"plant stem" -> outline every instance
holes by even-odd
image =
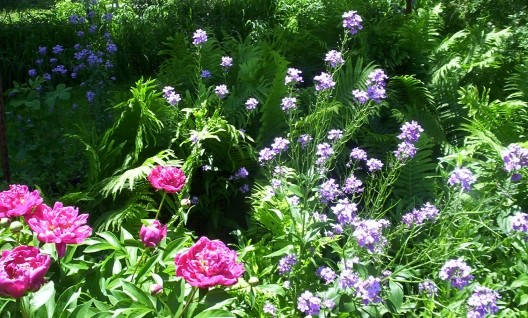
[[[178,317],[179,318],[183,317],[191,302],[194,297],[195,294],[198,289],[198,287],[193,287],[191,293],[190,293],[188,301],[186,301],[186,303],[181,313]]]
[[[155,219],[157,220],[161,210],[162,206],[167,195],[166,191],[165,193],[164,191],[161,202],[160,201],[160,205],[156,214]]]
[[[133,280],[136,273],[140,265],[144,258],[147,253],[147,251],[143,252],[145,253],[142,253],[141,257],[137,263],[133,273],[131,277],[131,281]],[[135,283],[137,284],[137,280]]]

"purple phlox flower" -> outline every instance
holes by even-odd
[[[288,202],[291,206],[298,206],[300,202],[300,198],[297,196],[291,196],[286,198]]]
[[[474,279],[471,273],[471,268],[461,259],[453,259],[446,262],[441,269],[439,275],[440,279],[450,282],[451,286],[460,290],[462,290],[465,286],[469,285],[469,282]]]
[[[316,269],[316,275],[323,279],[325,282],[325,284],[329,284],[335,280],[337,276],[335,272],[329,267],[325,266],[321,266]]]
[[[382,219],[378,221],[369,219],[370,220],[366,220],[358,221],[354,222],[355,229],[352,235],[357,239],[358,245],[365,248],[371,252],[381,251],[387,243],[386,239],[382,233],[383,228],[387,227],[391,224],[386,220]]]
[[[263,307],[263,313],[268,314],[274,317],[275,315],[276,317],[277,309],[274,305],[267,301]]]
[[[355,256],[350,259],[344,260],[341,261],[341,263],[345,269],[352,269],[354,266],[354,264],[359,264],[360,260],[359,257]]]
[[[297,308],[302,312],[307,315],[318,316],[320,312],[321,308],[321,299],[312,294],[310,291],[305,291],[298,297],[298,301]]]
[[[303,134],[298,138],[298,142],[299,142],[302,149],[305,149],[308,143],[314,139],[309,135],[307,134]]]
[[[276,154],[277,155],[284,151],[287,151],[289,147],[289,140],[286,139],[281,137],[276,137],[274,140],[274,141],[271,146],[272,149]]]
[[[303,72],[299,70],[294,68],[288,68],[286,77],[285,78],[285,83],[286,85],[290,83],[299,83],[303,82],[303,78],[300,76],[302,73]]]
[[[104,68],[110,69],[114,67],[113,63],[110,61],[106,61],[104,65],[106,67]]]
[[[362,181],[357,178],[353,175],[352,175],[346,179],[344,184],[342,188],[342,191],[347,194],[363,193]]]
[[[376,69],[369,74],[367,80],[367,85],[376,85],[385,86],[386,80],[388,80],[388,76],[386,75],[382,69]]]
[[[107,13],[102,16],[102,17],[105,22],[110,22],[112,20],[113,16],[113,14],[111,13]]]
[[[353,94],[356,101],[360,104],[365,104],[369,99],[369,94],[365,91],[356,89],[352,91],[352,95]]]
[[[351,288],[355,286],[360,280],[358,274],[353,271],[350,269],[346,268],[341,271],[339,278],[339,287],[342,289]]]
[[[241,167],[234,176],[238,179],[246,179],[249,175],[249,173],[245,167]]]
[[[250,98],[246,101],[245,105],[247,110],[252,110],[256,109],[259,103],[257,99],[253,98]]]
[[[521,180],[522,179],[522,175],[518,173],[514,173],[513,175],[512,173],[511,179],[510,177],[511,182],[517,182]]]
[[[281,176],[285,176],[287,172],[287,171],[286,167],[282,166],[275,166],[273,170],[273,176],[279,177]]]
[[[87,17],[90,18],[96,17],[95,16],[95,11],[91,10],[87,13]],[[91,4],[97,4],[97,1],[95,0],[90,1],[93,3]]]
[[[356,212],[358,211],[357,204],[350,202],[348,198],[340,199],[336,205],[330,208],[336,216],[338,221],[340,225],[344,226],[346,225],[353,224],[356,219]]]
[[[58,59],[56,58],[50,58],[49,61],[52,65],[53,64],[57,63]]]
[[[28,71],[28,75],[31,77],[36,77],[37,75],[37,71],[35,69],[31,69]]]
[[[350,158],[357,160],[367,160],[367,152],[357,147],[352,149],[350,154]]]
[[[420,134],[424,131],[423,129],[417,122],[413,120],[414,121],[404,123],[400,129],[401,129],[402,133],[396,137],[399,139],[409,143],[414,143],[419,140]]]
[[[482,318],[489,314],[495,314],[499,311],[498,307],[496,303],[499,298],[501,298],[498,292],[486,287],[481,286],[477,286],[474,290],[472,296],[467,300],[468,308],[468,312],[467,317],[471,318],[475,317]]]
[[[82,31],[78,31],[77,34],[78,37],[82,37],[86,34]]]
[[[325,236],[329,237],[333,237],[336,235],[340,235],[342,234],[344,230],[341,224],[331,224],[331,230],[328,230],[324,232]]]
[[[327,215],[322,213],[316,212],[314,212],[312,216],[313,216],[313,219],[317,222],[326,222],[328,219]]]
[[[220,64],[222,68],[224,68],[225,71],[233,65],[232,63],[233,61],[232,57],[227,56],[223,56],[221,59],[221,63]]]
[[[328,132],[327,139],[331,141],[336,141],[342,138],[343,137],[343,133],[342,130],[337,129],[333,129]]]
[[[88,55],[87,59],[88,65],[92,66],[96,66],[101,64],[103,63],[103,59],[98,55],[100,55],[102,54],[99,52],[94,53],[93,51],[92,53]]]
[[[205,43],[207,40],[207,36],[206,32],[200,29],[199,29],[195,31],[193,35],[193,44],[195,45],[199,45]]]
[[[297,108],[297,101],[296,97],[286,97],[282,99],[281,104],[282,107],[281,107],[283,111],[288,112]]]
[[[343,27],[348,29],[351,34],[353,35],[363,28],[362,24],[362,19],[357,13],[357,11],[347,11],[349,12],[345,12],[342,16],[343,20]]]
[[[191,198],[191,202],[194,206],[195,205],[199,204],[200,201],[198,197],[196,196],[192,196]]]
[[[330,144],[327,143],[317,144],[317,149],[316,154],[318,158],[316,161],[316,164],[321,165],[325,163],[334,153],[334,151]]]
[[[409,159],[414,158],[417,152],[417,148],[412,143],[405,141],[398,144],[398,148],[394,152],[395,157],[399,160],[402,161]]]
[[[46,55],[47,53],[47,47],[39,46],[38,50],[38,54],[41,55]]]
[[[242,185],[239,189],[240,192],[244,194],[249,192],[250,190],[250,188],[248,184],[243,184],[245,185]]]
[[[201,77],[204,78],[210,78],[212,75],[210,71],[208,70],[202,70],[201,73]]]
[[[367,164],[368,169],[370,172],[374,172],[379,170],[383,167],[383,163],[379,160],[374,158],[370,158],[372,159],[367,160],[366,164]]]
[[[63,75],[67,74],[67,70],[65,66],[63,65],[58,65],[52,69],[52,73],[61,73],[59,74]]]
[[[475,183],[476,182],[476,178],[470,170],[464,167],[458,167],[453,170],[448,180],[448,182],[451,186],[458,185],[464,190],[467,191],[471,190],[471,184]]]
[[[219,85],[215,87],[215,92],[217,96],[221,99],[225,98],[225,97],[229,92],[226,85]]]
[[[202,167],[202,171],[211,171],[212,169],[211,165],[203,165]]]
[[[324,182],[319,188],[319,194],[321,198],[321,202],[326,203],[333,201],[340,195],[341,195],[341,192],[338,185],[333,178],[330,178],[330,179]]]
[[[103,36],[105,39],[110,40],[111,38],[111,33],[107,32],[105,32]]]
[[[324,299],[322,303],[322,307],[327,309],[331,311],[335,306],[336,305],[334,301],[330,299]]]
[[[314,81],[316,82],[315,87],[316,91],[319,91],[328,89],[332,89],[335,85],[336,84],[333,80],[331,75],[327,73],[323,72],[319,75],[314,77]]]
[[[326,54],[325,61],[329,66],[334,68],[341,65],[345,62],[343,58],[341,53],[335,50],[331,50]]]
[[[51,75],[48,73],[44,73],[43,76],[44,81],[48,81],[52,79]]]
[[[422,206],[419,210],[413,208],[413,211],[406,214],[402,217],[402,222],[408,226],[417,225],[421,225],[427,220],[435,221],[438,216],[440,212],[435,206],[428,202]]]
[[[528,233],[528,213],[518,212],[516,214],[510,217],[511,222],[512,224],[512,228],[514,231],[518,231]]]
[[[504,168],[507,172],[516,171],[528,166],[528,148],[523,148],[515,144],[510,144],[506,149],[501,152],[502,157],[504,162]]]
[[[163,96],[170,105],[174,106],[181,101],[181,99],[180,95],[175,92],[173,87],[169,86],[165,86],[163,90]]]
[[[37,65],[41,65],[43,63],[43,59],[36,59],[35,62]]]
[[[270,183],[274,189],[278,188],[282,185],[282,181],[278,179],[273,178],[274,179],[271,179]]]
[[[275,158],[276,154],[272,149],[266,147],[259,152],[259,156],[258,160],[261,165],[263,165],[267,162],[272,160]]]
[[[63,52],[64,50],[64,49],[61,45],[57,45],[53,47],[52,48],[52,52],[55,54],[59,54]]]
[[[284,275],[291,272],[292,268],[297,262],[298,261],[296,255],[291,253],[286,255],[279,260],[278,268],[278,272],[280,275]]]
[[[200,135],[198,132],[194,131],[190,133],[189,139],[192,144],[196,144],[197,143],[201,140]]]
[[[95,25],[90,25],[89,29],[88,30],[89,33],[95,33],[97,29],[97,26]]]
[[[106,46],[107,51],[112,54],[118,51],[116,50],[118,49],[116,44],[110,41],[109,41]]]
[[[95,92],[91,91],[88,91],[86,94],[87,101],[90,103],[92,103],[93,102],[96,95]]]
[[[364,304],[366,305],[374,303],[378,303],[382,300],[380,296],[381,290],[381,283],[380,285],[381,280],[378,278],[374,278],[373,276],[369,276],[366,280],[361,280],[354,286],[356,290],[356,296],[362,298]]]
[[[380,85],[375,85],[371,86],[367,86],[367,93],[368,97],[378,103],[380,103],[383,98],[384,100],[387,96],[386,95],[386,91],[384,87]]]
[[[438,292],[438,288],[436,284],[432,280],[428,279],[427,279],[422,282],[418,284],[419,292],[423,294],[425,294],[430,297],[436,296]]]
[[[69,22],[69,23],[73,24],[77,24],[78,23],[78,19],[79,19],[78,15],[75,14],[73,15],[68,18]]]

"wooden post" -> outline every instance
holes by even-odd
[[[0,155],[2,163],[2,168],[4,180],[10,183],[10,175],[8,157],[7,135],[7,131],[5,121],[5,113],[3,101],[2,79],[0,75]]]

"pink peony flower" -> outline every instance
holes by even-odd
[[[152,224],[148,226],[142,225],[139,236],[146,247],[156,247],[159,243],[167,234],[167,229],[166,225],[162,225],[158,220],[154,220]]]
[[[182,189],[185,184],[186,178],[182,170],[176,167],[168,166],[158,166],[152,170],[148,177],[148,179],[154,188],[161,190],[163,190],[168,193],[177,193]]]
[[[42,254],[38,248],[31,246],[18,246],[11,250],[4,250],[0,259],[0,294],[10,296],[14,298],[18,298],[23,297],[26,291],[37,291],[44,282],[44,277],[50,266],[51,262],[50,256],[46,254]]]
[[[244,273],[244,268],[243,263],[236,263],[237,255],[236,251],[231,250],[222,242],[218,240],[211,241],[206,237],[201,237],[189,250],[183,253],[178,253],[175,258],[176,272],[176,277],[182,277],[191,285],[195,287],[206,288],[217,285],[230,286],[235,284],[240,276]]]
[[[21,216],[27,213],[32,211],[36,206],[40,205],[43,201],[38,190],[33,191],[29,193],[28,187],[24,185],[18,185],[10,185],[8,190],[0,192],[0,218],[9,217],[7,218]]]
[[[82,243],[85,239],[91,235],[92,231],[91,227],[86,225],[88,214],[84,214],[78,215],[78,208],[67,206],[65,208],[61,202],[55,202],[53,209],[44,204],[40,205],[32,214],[26,217],[26,221],[30,227],[37,235],[38,240],[45,243],[55,243],[58,255],[58,257],[63,257],[66,249],[66,244],[77,244]]]

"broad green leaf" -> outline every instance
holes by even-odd
[[[117,249],[122,249],[122,245],[114,234],[110,232],[100,232],[102,233],[98,233],[98,235],[104,238],[109,244],[113,246]]]
[[[235,317],[231,312],[223,310],[217,309],[213,309],[215,310],[204,311],[193,317],[196,318],[206,318],[225,317]]]
[[[107,243],[96,243],[85,248],[84,252],[87,253],[92,253],[107,250],[115,250],[115,247]]]
[[[152,299],[151,296],[144,291],[139,288],[135,285],[129,282],[122,279],[121,280],[121,284],[123,287],[124,292],[126,293],[136,301],[146,306],[155,310],[155,303]]]
[[[401,285],[395,282],[391,281],[389,281],[389,292],[387,300],[387,307],[391,313],[398,313],[400,312],[403,301],[404,294]]]
[[[523,287],[528,286],[528,275],[522,275],[512,283],[511,286],[512,289],[516,289],[520,287]]]
[[[42,286],[39,290],[31,295],[31,299],[30,301],[31,307],[31,311],[34,312],[38,310],[39,308],[45,304],[50,301],[50,299],[54,296],[55,292],[54,284],[52,280],[46,284]]]

